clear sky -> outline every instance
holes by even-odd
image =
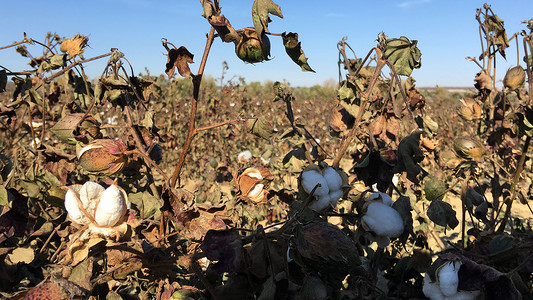
[[[472,86],[475,74],[479,69],[475,64],[466,60],[466,56],[478,56],[481,52],[477,22],[475,18],[476,8],[481,8],[484,2],[467,0],[408,0],[404,1],[318,0],[297,1],[293,0],[274,0],[282,9],[284,19],[273,16],[269,28],[272,33],[297,32],[310,65],[317,73],[302,72],[286,54],[280,37],[271,37],[271,61],[252,65],[240,61],[234,54],[234,46],[216,39],[209,57],[206,72],[216,78],[220,77],[223,61],[227,61],[229,68],[226,77],[241,76],[247,81],[286,80],[293,86],[309,86],[322,83],[327,79],[338,79],[338,55],[337,44],[345,35],[358,57],[363,57],[374,46],[379,32],[383,31],[389,38],[405,36],[412,40],[418,40],[418,46],[422,53],[422,67],[411,74],[417,81],[417,86]],[[88,35],[90,48],[85,50],[85,59],[108,52],[110,48],[117,48],[124,53],[133,66],[136,74],[145,72],[146,67],[153,76],[164,73],[166,59],[160,38],[165,38],[177,46],[185,46],[195,55],[191,70],[195,73],[198,69],[205,43],[205,37],[211,25],[201,16],[202,8],[198,0],[162,0],[158,1],[138,0],[47,1],[37,0],[22,1],[3,1],[1,22],[0,47],[22,40],[24,31],[33,39],[43,41],[47,32],[54,32],[67,38],[78,33]],[[489,3],[496,14],[505,21],[508,36],[527,28],[520,22],[533,18],[533,0],[502,0]],[[252,0],[220,0],[222,11],[236,29],[252,26],[251,12]],[[15,48],[0,50],[0,65],[15,71],[28,70],[27,59],[15,53]],[[514,41],[507,53],[507,61],[502,60],[498,67],[501,73],[497,80],[501,80],[508,68],[516,65],[516,45]],[[86,64],[86,70],[91,77],[101,73],[106,63],[104,59]],[[30,47],[30,52],[35,56],[39,56],[40,47]]]

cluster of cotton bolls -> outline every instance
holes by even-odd
[[[458,273],[461,265],[461,263],[457,261],[449,261],[446,262],[438,268],[435,274],[436,279],[433,283],[428,273],[425,274],[423,286],[423,293],[432,300],[474,300],[481,293],[478,291],[458,291],[459,281]]]
[[[379,247],[386,247],[390,242],[390,238],[395,238],[400,236],[404,230],[404,223],[402,218],[398,211],[392,207],[394,202],[388,194],[376,192],[378,193],[370,193],[365,200],[365,203],[363,209],[362,225],[365,230],[375,233],[374,239],[377,243]]]
[[[311,194],[315,186],[319,185],[313,193],[314,200],[309,205],[310,208],[316,211],[322,211],[329,207],[335,207],[337,203],[344,193],[344,188],[349,187],[347,184],[347,177],[342,171],[338,171],[324,163],[319,164],[321,165],[311,165],[305,168],[301,175],[300,183],[306,193]]]

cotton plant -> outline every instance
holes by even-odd
[[[459,281],[458,273],[462,263],[458,261],[447,261],[437,269],[435,273],[435,280],[433,281],[428,273],[425,274],[423,285],[423,293],[432,300],[474,300],[480,293],[480,291],[458,291]]]
[[[339,200],[350,187],[348,184],[348,179],[345,173],[341,170],[329,166],[324,162],[322,162],[317,165],[313,164],[306,167],[301,174],[300,179],[300,185],[306,197],[310,195],[315,187],[317,187],[313,193],[313,199],[309,206],[312,210],[319,212],[323,211],[330,207],[335,207]]]
[[[371,239],[377,242],[378,246],[384,248],[390,244],[390,239],[398,237],[404,232],[404,222],[399,212],[392,207],[394,202],[390,196],[385,193],[377,192],[365,195],[361,211],[363,215],[361,220],[362,228],[366,231],[371,233]]]

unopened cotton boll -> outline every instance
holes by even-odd
[[[369,204],[369,205],[365,214],[362,219],[374,233],[380,236],[397,237],[403,233],[404,229],[403,221],[400,215],[396,210],[389,206],[380,202],[373,202]]]
[[[329,194],[329,188],[326,179],[318,171],[314,170],[308,170],[310,171],[303,172],[301,178],[301,182],[304,189],[309,194],[317,184],[321,185],[315,190],[314,195],[317,196],[324,196]]]

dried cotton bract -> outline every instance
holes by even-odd
[[[310,203],[309,207],[316,211],[322,211],[329,207],[335,207],[338,201],[343,195],[346,189],[350,188],[346,174],[333,168],[323,162],[318,165],[311,165],[305,168],[300,177],[300,184],[307,197],[318,183],[319,185],[312,196],[316,199]]]
[[[266,168],[258,167],[250,167],[247,168],[235,178],[235,183],[238,189],[238,196],[249,202],[255,203],[259,203],[266,199],[266,194],[268,193],[263,182],[263,180],[270,176],[270,172]]]
[[[128,208],[128,203],[125,192],[119,186],[112,185],[106,189],[98,183],[89,181],[82,185],[74,185],[69,187],[65,197],[65,207],[71,220],[78,224],[83,225],[91,224],[98,227],[112,227],[118,225],[124,218]]]

